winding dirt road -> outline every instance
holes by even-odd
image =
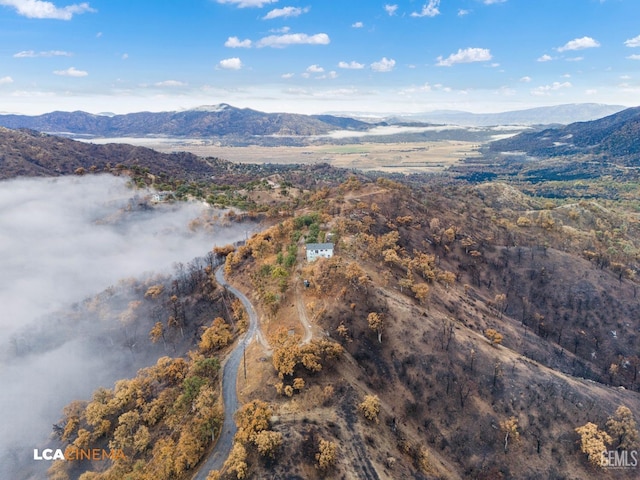
[[[261,337],[258,327],[257,315],[252,305],[245,295],[227,283],[224,277],[223,265],[216,270],[215,275],[217,281],[241,301],[249,316],[249,326],[247,331],[227,358],[224,363],[222,381],[222,393],[224,404],[224,421],[220,436],[213,450],[192,478],[194,480],[205,480],[210,470],[221,470],[223,465],[230,453],[237,428],[234,419],[234,415],[239,405],[236,386],[238,372],[243,356],[244,351],[256,334]],[[261,340],[262,345],[265,341]]]

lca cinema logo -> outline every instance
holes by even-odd
[[[54,449],[46,448],[42,450],[38,449],[33,449],[33,459],[39,461],[54,461],[58,460],[67,461],[77,461],[86,460],[90,461],[117,460],[124,460],[127,458],[122,449],[110,449],[108,450],[96,448],[88,449],[82,449],[74,447],[69,447],[64,450],[60,449]]]

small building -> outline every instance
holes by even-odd
[[[320,257],[327,258],[331,258],[333,255],[334,247],[334,243],[307,243],[306,246],[306,257],[308,262],[313,261]]]

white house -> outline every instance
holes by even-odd
[[[306,257],[309,262],[313,261],[320,257],[327,258],[331,258],[333,255],[334,247],[334,243],[307,243],[306,246]]]

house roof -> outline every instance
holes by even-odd
[[[307,243],[306,245],[306,249],[309,250],[327,250],[331,249],[331,251],[334,247],[334,243]]]

